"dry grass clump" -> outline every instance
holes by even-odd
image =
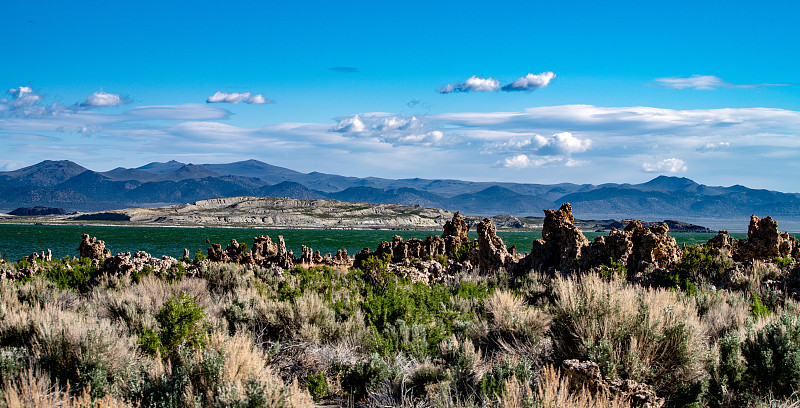
[[[283,301],[260,298],[254,306],[255,310],[254,314],[255,324],[266,328],[273,333],[272,337],[276,339],[291,338],[317,344],[349,338],[362,338],[366,335],[363,313],[358,311],[343,321],[338,321],[336,314],[321,295],[314,292],[308,292],[290,301]]]
[[[618,395],[611,395],[603,391],[592,393],[584,387],[577,388],[572,385],[567,377],[562,375],[560,371],[551,366],[547,366],[543,371],[539,379],[536,389],[536,405],[519,403],[519,397],[510,400],[504,407],[522,407],[533,406],[545,408],[559,408],[563,407],[580,408],[627,408],[632,406],[628,400]],[[526,395],[517,391],[512,394],[519,387],[510,383],[506,388],[510,391],[507,395]]]
[[[698,384],[704,374],[701,362],[704,354],[703,329],[694,305],[682,298],[680,294],[662,289],[653,289],[637,287],[625,282],[605,281],[594,273],[576,277],[557,279],[554,283],[553,323],[552,327],[556,351],[563,358],[588,359],[597,362],[606,377],[629,379],[653,385],[660,394],[675,394],[687,385]]]
[[[77,396],[72,396],[68,387],[64,390],[52,383],[46,374],[29,370],[22,373],[17,380],[6,382],[2,387],[2,398],[0,398],[0,406],[7,408],[48,407],[79,408],[91,408],[95,407],[110,408],[126,408],[136,406],[123,400],[118,399],[110,395],[97,399],[91,398],[91,388],[86,388]]]

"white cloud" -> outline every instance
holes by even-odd
[[[509,84],[502,87],[502,91],[530,91],[541,88],[547,87],[552,80],[556,77],[555,73],[549,71],[547,72],[543,72],[535,75],[530,73],[525,76],[520,78]]]
[[[354,116],[342,119],[338,121],[337,125],[332,128],[331,127],[331,131],[337,132],[348,133],[362,133],[366,130],[364,123],[360,120],[359,115],[354,115]]]
[[[558,156],[532,156],[522,154],[506,158],[503,162],[503,167],[516,168],[520,169],[525,168],[536,168],[543,167],[563,162],[565,161],[564,157]]]
[[[676,158],[669,158],[656,162],[648,162],[642,163],[642,169],[644,172],[655,173],[671,173],[686,172],[689,168],[683,160]]]
[[[716,142],[708,142],[703,145],[697,147],[696,150],[700,152],[705,152],[716,151],[726,149],[730,147],[732,143],[723,141]]]
[[[221,91],[217,91],[216,93],[208,97],[206,103],[224,103],[237,104],[243,101],[248,104],[271,104],[275,101],[263,97],[263,94],[253,94],[250,92],[239,93],[235,92],[229,93]]]
[[[15,88],[11,88],[6,93],[12,97],[10,99],[4,98],[0,99],[0,116],[39,116],[44,115],[50,112],[52,108],[39,103],[43,101],[44,97],[27,85]]]
[[[577,160],[573,158],[568,158],[565,164],[565,166],[570,167],[582,167],[587,165],[591,162],[584,160]]]
[[[339,118],[337,124],[328,130],[332,132],[342,133],[347,136],[362,139],[370,139],[397,146],[407,146],[412,145],[427,146],[448,145],[454,143],[455,137],[437,128],[437,124],[422,120],[416,116],[396,115],[385,113],[369,113]]]
[[[130,103],[130,99],[119,94],[115,94],[98,91],[89,95],[85,101],[81,103],[81,106],[88,107],[97,107],[118,106]]]
[[[230,112],[224,109],[198,104],[185,104],[181,105],[177,105],[143,106],[134,108],[123,113],[119,119],[124,120],[130,120],[134,119],[141,120],[210,120],[226,119],[230,116]]]
[[[439,93],[445,94],[459,92],[490,92],[500,90],[500,85],[499,81],[493,78],[484,78],[473,76],[462,83],[447,84],[439,88]]]
[[[263,94],[257,94],[249,97],[245,102],[248,104],[272,104],[276,102],[273,100],[264,98]]]
[[[589,149],[592,143],[591,139],[583,139],[575,137],[571,132],[560,132],[547,139],[542,138],[540,140],[545,142],[538,151],[546,155],[563,155],[568,156],[577,153],[584,152]]]
[[[719,88],[753,88],[765,86],[784,86],[787,84],[773,84],[769,83],[755,84],[737,84],[725,81],[718,77],[710,75],[693,75],[689,77],[668,77],[655,79],[657,84],[666,88],[675,90],[684,89],[707,90],[713,90]]]

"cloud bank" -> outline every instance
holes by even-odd
[[[319,171],[359,176],[448,178],[532,182],[636,182],[655,174],[682,174],[708,184],[744,184],[787,191],[800,191],[800,182],[794,176],[800,164],[800,111],[767,108],[703,109],[681,110],[646,107],[601,107],[589,105],[540,106],[517,111],[440,113],[431,115],[408,115],[384,112],[360,113],[339,117],[327,123],[277,123],[254,127],[236,126],[229,111],[207,104],[137,106],[110,111],[76,108],[79,104],[65,106],[51,102],[31,87],[16,87],[0,100],[0,148],[7,156],[0,159],[28,165],[45,159],[70,158],[101,169],[109,163],[134,167],[150,161],[175,159],[193,162],[223,162],[254,158],[303,171]]]
[[[673,90],[689,89],[702,90],[712,90],[720,88],[738,88],[747,89],[760,87],[777,86],[784,86],[787,84],[773,84],[769,83],[755,84],[737,84],[725,81],[716,76],[706,75],[693,75],[689,77],[675,77],[655,78],[656,84],[665,88]]]

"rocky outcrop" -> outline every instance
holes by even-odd
[[[105,262],[104,269],[109,273],[117,275],[122,275],[136,272],[140,272],[146,268],[148,268],[157,274],[162,273],[171,269],[181,262],[176,259],[168,256],[163,256],[160,258],[155,258],[144,251],[139,251],[132,255],[128,252],[119,254],[109,258]]]
[[[534,241],[528,262],[535,268],[543,270],[550,269],[558,269],[564,271],[570,271],[576,269],[583,250],[589,243],[581,230],[574,226],[574,218],[571,205],[565,202],[557,211],[548,209],[544,210],[545,216],[542,233],[543,239]]]
[[[659,408],[664,405],[665,399],[658,396],[652,386],[631,380],[610,380],[603,377],[598,365],[592,361],[565,360],[562,364],[562,371],[569,380],[572,387],[576,389],[585,388],[594,394],[602,393],[612,397],[620,397],[629,401],[631,406],[645,408]]]
[[[36,206],[34,207],[23,207],[17,208],[9,213],[9,215],[22,216],[31,216],[54,215],[64,215],[68,213],[64,209],[60,208],[52,207]]]
[[[757,259],[764,260],[771,260],[777,257],[791,257],[797,259],[800,251],[795,237],[785,232],[779,233],[777,222],[770,217],[760,219],[756,216],[752,214],[748,230],[748,238],[739,240],[736,250],[733,253],[734,260],[743,262]]]
[[[485,272],[489,272],[494,271],[501,267],[505,268],[510,264],[518,261],[514,257],[508,250],[502,239],[496,233],[496,229],[490,218],[485,218],[477,225],[478,241],[478,246],[471,256],[473,263],[478,266],[479,270]]]
[[[445,244],[445,254],[451,257],[455,256],[457,250],[461,245],[469,242],[470,241],[468,233],[470,228],[460,214],[461,213],[457,211],[453,216],[451,220],[445,223],[441,237]]]
[[[582,248],[581,266],[587,270],[600,265],[610,265],[612,261],[627,266],[629,258],[633,252],[632,232],[613,229],[610,233],[604,236],[599,236],[586,247]]]
[[[110,250],[105,247],[105,242],[94,237],[90,238],[88,234],[82,234],[82,241],[78,248],[79,253],[81,258],[89,258],[93,260],[104,260],[112,256]]]
[[[666,223],[646,228],[638,221],[634,220],[626,227],[625,231],[633,233],[631,237],[633,248],[628,260],[627,265],[630,272],[639,272],[654,268],[672,268],[680,259],[680,250],[674,238],[667,235],[669,228]]]

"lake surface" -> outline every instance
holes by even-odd
[[[17,260],[32,253],[51,249],[54,258],[79,255],[77,249],[81,241],[81,235],[85,233],[103,240],[113,254],[143,250],[154,256],[166,255],[178,258],[182,256],[185,247],[193,254],[198,249],[205,251],[211,245],[206,243],[206,237],[213,243],[220,243],[225,247],[233,238],[252,246],[253,237],[268,234],[276,243],[279,235],[284,237],[287,247],[299,256],[302,244],[324,253],[334,253],[343,247],[351,256],[366,246],[373,250],[382,240],[391,241],[394,235],[400,235],[405,240],[412,238],[424,238],[430,235],[440,235],[442,231],[339,230],[279,229],[211,228],[141,227],[58,225],[0,225],[0,256],[9,260]],[[508,246],[516,245],[519,252],[529,252],[533,241],[541,238],[541,232],[521,232],[501,231],[497,233]],[[704,243],[715,234],[672,233],[678,243],[696,244]],[[591,240],[605,233],[586,232],[587,239]],[[744,238],[747,234],[731,234],[737,238]],[[469,235],[476,239],[477,234],[472,230]]]

